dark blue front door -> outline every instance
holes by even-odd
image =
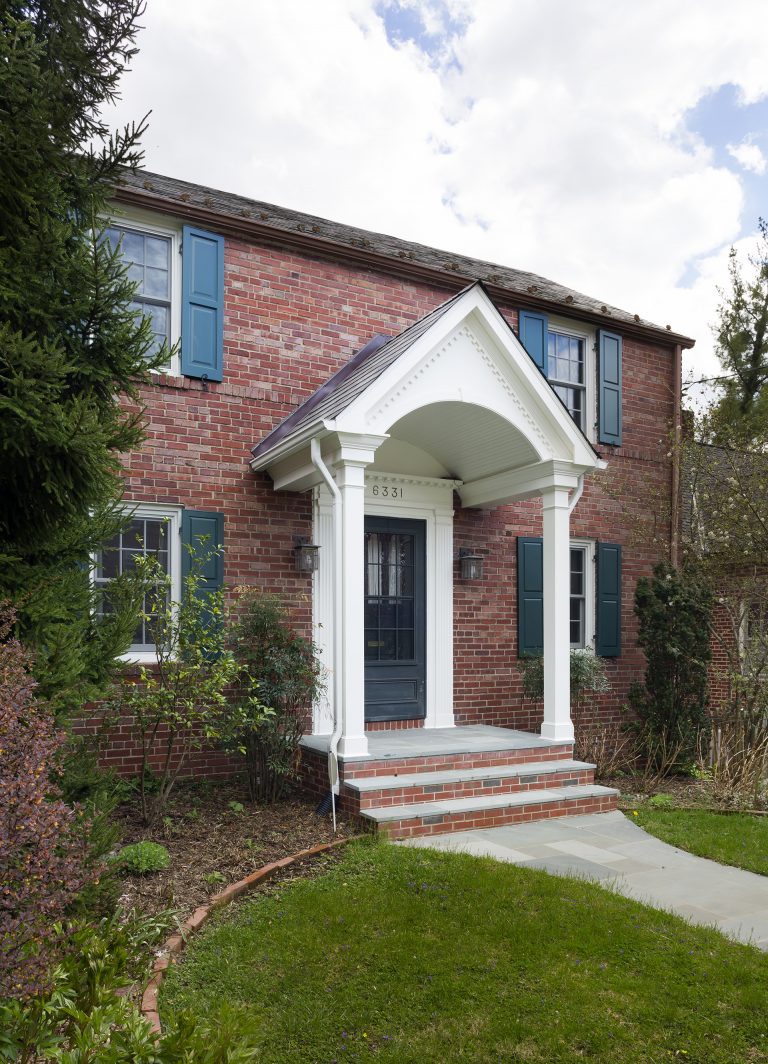
[[[365,602],[365,720],[370,721],[425,718],[426,713],[425,690],[425,525],[422,521],[371,517],[365,517],[364,578]]]

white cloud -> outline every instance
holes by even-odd
[[[437,66],[412,42],[393,46],[372,0],[297,0],[282,4],[256,4],[243,0],[214,5],[207,0],[154,0],[148,8],[134,72],[125,81],[121,120],[154,109],[146,144],[147,167],[186,179],[538,272],[698,338],[697,360],[712,358],[709,328],[716,302],[714,279],[743,228],[741,171],[717,165],[710,147],[684,129],[683,115],[706,94],[726,82],[738,85],[746,101],[768,95],[768,46],[756,29],[764,14],[764,0],[680,0],[672,8],[666,0],[581,0],[519,0],[513,5],[490,0],[423,2],[424,24],[432,32],[446,11],[472,20],[450,43],[459,65]],[[741,144],[738,165],[761,165]]]
[[[761,149],[747,138],[739,144],[730,144],[726,147],[729,153],[743,168],[760,176],[766,173],[767,161]]]

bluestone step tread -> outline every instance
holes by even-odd
[[[596,765],[579,761],[562,759],[528,763],[523,762],[509,765],[497,765],[441,771],[411,772],[399,775],[360,777],[344,781],[349,790],[363,792],[373,790],[395,789],[424,786],[435,786],[487,779],[502,779],[560,773],[576,773],[594,770]]]
[[[378,823],[450,815],[475,811],[544,804],[583,799],[618,796],[617,790],[599,785],[574,785],[537,790],[531,790],[495,795],[456,799],[398,806],[365,809],[360,814]]]

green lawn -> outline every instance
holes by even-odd
[[[629,814],[632,819],[650,833],[666,842],[698,855],[768,876],[768,818],[751,816],[746,814],[722,814],[698,810],[663,810],[643,806],[637,808],[637,815]]]
[[[603,1062],[607,1064],[655,1064],[672,1060],[711,1064],[768,1061],[768,956],[588,884],[472,857],[370,843],[350,845],[339,865],[323,877],[291,883],[276,896],[259,896],[223,913],[191,943],[183,961],[170,970],[162,991],[161,1015],[189,1005],[203,1012],[223,999],[246,1010],[258,1026],[264,1061],[327,1064],[378,1059],[396,1062]]]

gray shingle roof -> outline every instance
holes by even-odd
[[[180,214],[206,211],[243,225],[254,224],[272,231],[276,236],[302,234],[305,239],[316,241],[319,250],[321,246],[363,252],[399,263],[403,269],[415,265],[440,272],[454,283],[481,280],[488,284],[498,299],[501,290],[522,303],[558,305],[563,312],[604,322],[608,326],[624,325],[634,330],[649,330],[662,335],[670,343],[679,342],[692,347],[692,340],[633,314],[530,272],[510,268],[295,211],[146,171],[125,171],[120,186],[129,194],[137,194],[150,206],[152,199],[177,205]]]

